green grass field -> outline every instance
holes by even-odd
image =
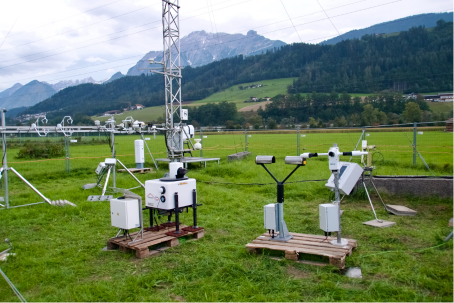
[[[94,171],[98,163],[111,154],[107,144],[89,145],[71,144],[71,174],[64,174],[64,158],[29,162],[14,158],[19,148],[8,148],[8,163],[51,199],[66,199],[75,203],[77,207],[54,207],[43,204],[0,211],[0,239],[9,238],[15,247],[11,252],[17,254],[4,262],[0,261],[0,267],[28,301],[361,301],[453,301],[453,242],[437,247],[452,229],[447,226],[454,208],[452,199],[383,196],[387,203],[404,205],[418,211],[415,217],[391,216],[380,207],[377,195],[371,195],[380,219],[394,221],[398,225],[383,229],[375,229],[361,224],[374,218],[368,202],[361,194],[344,199],[342,222],[344,237],[358,240],[358,249],[346,259],[346,267],[361,267],[363,279],[353,279],[343,276],[333,267],[319,267],[271,259],[268,253],[250,256],[243,246],[263,233],[263,205],[275,202],[276,185],[257,186],[210,184],[204,182],[259,183],[274,182],[254,161],[257,154],[275,155],[278,161],[268,168],[281,180],[294,168],[283,163],[285,155],[296,155],[296,134],[260,134],[248,131],[248,148],[252,156],[242,161],[227,163],[226,156],[245,149],[245,135],[240,133],[205,134],[203,157],[221,157],[221,166],[211,162],[205,169],[195,164],[189,166],[189,176],[197,179],[198,201],[204,205],[198,209],[199,224],[206,228],[205,237],[167,250],[160,256],[141,260],[119,251],[101,251],[109,238],[115,236],[117,229],[110,226],[109,202],[86,202],[87,195],[100,194],[101,189],[81,190],[83,184],[96,182]],[[318,225],[318,204],[329,202],[329,192],[322,181],[286,184],[285,217],[289,231],[322,235]],[[370,132],[366,138],[384,155],[384,161],[376,173],[382,175],[429,175],[419,159],[416,167],[412,166],[412,149],[404,133],[392,132]],[[452,133],[424,131],[423,135],[418,135],[418,149],[437,175],[452,175],[453,148]],[[359,133],[312,133],[301,131],[300,138],[301,152],[325,152],[335,142],[345,151],[352,150],[359,138]],[[330,175],[326,159],[312,157],[288,181],[327,179]],[[39,197],[9,172],[11,205],[17,205],[39,201]],[[116,136],[117,157],[130,168],[134,165],[133,141],[139,136]],[[155,139],[148,135],[150,149],[155,157],[165,157],[164,138],[159,134]],[[4,280],[0,278],[0,301],[18,301]],[[116,185],[122,189],[138,186],[129,175],[118,173]],[[157,173],[136,175],[142,181],[162,177],[167,166],[161,165]],[[193,215],[182,213],[182,223],[190,223]],[[146,154],[147,166],[151,166],[150,156]],[[99,137],[82,137],[85,142]],[[1,241],[0,252],[8,247]],[[143,195],[143,190],[136,188],[135,193]]]
[[[453,109],[453,102],[427,102],[428,105],[431,110],[435,113],[440,113],[449,114]]]
[[[198,106],[209,103],[218,103],[224,101],[235,103],[238,109],[257,103],[245,103],[243,102],[253,96],[258,98],[273,97],[279,94],[285,94],[287,91],[287,85],[292,84],[294,78],[281,78],[283,79],[266,80],[255,82],[239,84],[231,87],[221,92],[216,93],[206,98],[184,106]],[[148,121],[155,120],[163,115],[165,110],[165,105],[160,106],[156,106],[143,109],[144,110],[126,112],[116,116],[118,121],[127,117],[128,116],[133,116],[135,120]],[[244,86],[253,84],[261,84],[266,86],[255,88],[240,90],[237,87],[241,85]],[[95,120],[105,121],[109,117],[91,117]]]

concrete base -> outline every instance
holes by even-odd
[[[252,153],[245,151],[243,152],[241,152],[234,154],[228,156],[228,161],[239,160],[244,158],[250,154]]]
[[[390,213],[394,214],[394,215],[413,216],[417,215],[417,211],[410,209],[404,206],[398,205],[386,205],[386,210]]]
[[[390,221],[382,220],[382,223],[381,223],[374,219],[374,220],[369,221],[365,222],[363,222],[364,225],[368,225],[370,226],[382,228],[389,227],[397,223],[395,222]]]
[[[90,195],[92,196],[88,196],[87,201],[111,201],[109,200],[113,199],[113,195],[103,195],[105,196],[97,195]]]
[[[83,185],[82,189],[83,188],[84,190],[88,189],[91,189],[97,186],[97,183],[91,183],[87,184]]]

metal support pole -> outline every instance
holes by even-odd
[[[10,170],[14,173],[24,182],[33,190],[40,196],[49,204],[51,204],[51,201],[47,198],[40,192],[31,184],[21,175],[13,168],[11,166]]]
[[[203,133],[201,128],[200,130],[200,137],[201,141],[200,142],[202,146],[202,148],[200,150],[200,157],[203,157],[203,145],[204,147],[203,140]]]
[[[194,189],[193,192],[192,196],[193,200],[193,228],[198,228],[197,223],[197,196],[196,189]]]
[[[179,209],[178,194],[176,191],[174,195],[175,211],[175,228],[176,226],[175,233],[177,234],[182,232],[179,229]]]
[[[247,140],[248,136],[247,133],[247,129],[245,129],[245,151],[248,151],[248,138]]]
[[[3,161],[3,175],[5,190],[5,195],[4,197],[5,201],[5,205],[8,210],[9,206],[9,202],[8,183],[8,175],[7,156],[7,152],[6,135],[4,131],[3,130],[2,135]],[[1,111],[2,127],[6,127],[5,115],[6,109],[2,109]]]
[[[414,122],[414,130],[413,147],[413,165],[416,165],[417,151],[416,152],[417,140],[417,124],[418,123]]]
[[[109,168],[107,174],[105,183],[102,191],[102,195],[100,196],[104,196],[104,195],[106,191],[107,186],[110,175],[111,170],[112,168],[112,166],[109,166]]]
[[[338,244],[342,244],[341,229],[341,223],[340,204],[339,184],[339,171],[337,170],[332,172],[334,176],[335,194],[335,200],[333,203],[338,206],[338,210],[339,224],[337,236],[337,242]]]
[[[145,188],[144,184],[138,180],[130,170],[126,168],[126,166],[120,161],[119,160],[119,159],[115,160],[132,176],[143,188]],[[114,169],[115,171],[115,168]]]
[[[65,136],[64,138],[65,142],[65,155],[66,173],[68,173],[69,175],[70,171],[70,138]]]
[[[297,151],[296,156],[299,156],[301,154],[300,151],[300,126],[297,126]]]
[[[367,127],[363,126],[362,139],[362,140],[366,140],[366,137],[365,139],[366,135],[366,128]]]
[[[116,159],[115,148],[115,135],[113,130],[111,133],[112,151],[112,158]],[[113,187],[115,190],[116,186],[116,171],[115,167],[114,167],[112,175],[113,179]]]

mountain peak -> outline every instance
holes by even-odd
[[[257,34],[257,31],[249,30],[246,35],[238,33],[234,34],[230,34],[221,32],[216,33],[212,33],[202,30],[192,32],[180,39],[180,54],[181,66],[187,66],[196,67],[205,65],[214,61],[236,56],[241,54],[246,56],[259,54],[269,49],[278,48],[287,44],[279,40],[271,40],[262,36]],[[129,69],[127,75],[140,75],[144,73],[150,73],[145,71],[151,67],[148,60],[153,57],[155,61],[162,61],[162,51],[151,51],[144,56],[135,66]]]

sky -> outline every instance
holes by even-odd
[[[33,80],[45,81],[52,84],[64,80],[82,79],[90,76],[98,81],[109,78],[120,70],[123,74],[148,52],[153,50],[162,51],[161,0],[99,0],[95,1],[83,0],[0,0],[0,92],[17,83],[25,84]],[[180,38],[194,31],[204,30],[208,32],[239,33],[245,34],[250,30],[255,30],[258,34],[270,39],[292,43],[296,42],[317,43],[355,29],[365,28],[375,24],[422,13],[453,11],[453,0],[180,0]]]

